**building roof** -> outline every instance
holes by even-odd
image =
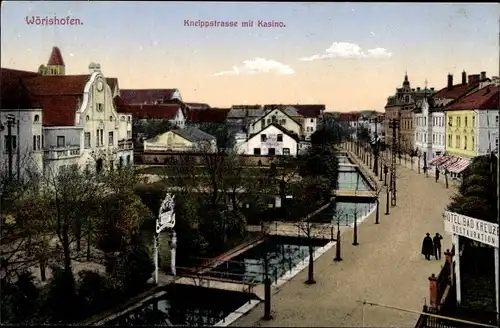
[[[47,64],[50,65],[54,65],[65,66],[61,52],[59,48],[57,47],[53,47],[52,51]]]
[[[211,108],[211,106],[207,104],[203,103],[184,103],[185,105],[191,109],[207,109]]]
[[[259,110],[263,109],[263,106],[259,105],[233,105],[232,104],[231,109],[237,109],[254,110]]]
[[[470,94],[464,97],[458,101],[451,105],[445,108],[445,110],[467,110],[490,109],[499,109],[500,91],[500,86],[495,86],[489,85]]]
[[[325,111],[326,105],[314,104],[268,104],[263,106],[265,110],[271,110],[275,109],[292,108],[300,115],[307,118],[314,118],[320,116],[323,111]]]
[[[348,122],[358,121],[361,115],[358,113],[339,113],[338,118],[339,121]]]
[[[233,106],[228,113],[227,117],[229,118],[233,118],[238,119],[247,117],[252,118],[257,118],[262,116],[266,114],[265,113],[264,109],[260,108],[261,109],[254,108],[250,109],[240,108],[236,108]]]
[[[174,118],[178,111],[182,107],[178,104],[160,104],[130,105],[120,97],[116,96],[114,100],[115,106],[117,107],[117,111],[124,113],[132,114],[134,117],[141,118],[147,118],[166,119],[170,120]]]
[[[172,130],[170,131],[174,133],[191,142],[208,141],[215,141],[216,139],[215,137],[197,128],[191,127],[186,127],[188,128]]]
[[[121,89],[120,94],[121,98],[131,105],[140,104],[152,104],[163,103],[174,99],[175,93],[179,91],[176,89]]]
[[[90,80],[90,75],[64,75],[60,76],[40,76],[23,78],[22,82],[31,93],[39,96],[60,95],[83,95],[84,90],[86,83]]]
[[[118,79],[116,78],[106,78],[107,83],[113,92],[114,88],[118,85]]]
[[[256,136],[262,134],[262,132],[263,132],[272,126],[276,128],[282,132],[284,134],[285,134],[296,141],[296,142],[300,142],[300,139],[298,135],[297,134],[290,131],[278,124],[272,123],[271,123],[258,132],[250,135],[247,140],[251,139]]]
[[[473,85],[465,84],[459,84],[453,85],[451,89],[447,87],[443,88],[434,94],[433,97],[435,99],[449,99],[456,100],[463,96],[478,86],[478,83],[474,83]]]
[[[298,114],[294,111],[292,111],[288,108],[276,108],[276,106],[273,110],[278,110],[293,121],[300,126],[301,124],[295,120],[295,118],[291,115],[295,114],[293,113]],[[272,112],[272,110],[270,111],[266,112],[264,111],[263,115],[259,117],[256,121],[252,122],[252,126],[256,124],[265,118],[269,116]]]
[[[188,111],[187,120],[193,123],[224,123],[230,110],[229,108],[208,108],[210,109],[198,110],[192,110]]]
[[[32,102],[27,89],[25,87],[22,82],[23,78],[38,76],[38,73],[4,68],[0,69],[1,92],[0,96],[1,106],[2,109],[11,109],[32,108]]]

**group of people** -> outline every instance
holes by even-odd
[[[441,240],[444,238],[438,233],[437,232],[433,238],[430,235],[430,233],[426,233],[426,237],[424,237],[422,245],[422,249],[421,254],[424,255],[426,260],[430,260],[430,256],[435,256],[436,260],[440,260],[441,258]]]

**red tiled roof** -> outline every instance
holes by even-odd
[[[106,78],[107,83],[110,87],[113,92],[114,88],[118,85],[118,79],[116,78]]]
[[[196,123],[224,123],[227,117],[227,115],[230,109],[222,108],[209,108],[211,109],[199,110],[191,110],[188,112],[187,119],[189,122]]]
[[[211,106],[207,104],[203,103],[185,103],[186,106],[191,107],[195,107],[201,109],[207,109],[211,108]]]
[[[338,119],[339,121],[350,122],[356,121],[359,119],[360,115],[359,113],[340,113]]]
[[[41,96],[54,95],[83,95],[85,84],[89,81],[90,75],[66,75],[64,76],[41,76],[24,78],[23,83],[32,94]]]
[[[316,117],[320,116],[323,111],[325,111],[325,105],[311,104],[306,104],[304,105],[289,105],[291,106],[297,109],[297,110],[302,116],[307,117]]]
[[[444,110],[463,110],[486,109],[499,109],[500,91],[500,87],[496,86],[487,86],[466,96],[457,102],[448,107]]]
[[[80,96],[76,95],[62,95],[56,96],[51,95],[47,96],[42,96],[34,97],[35,106],[43,109],[43,126],[71,126],[75,125],[76,112],[80,103]]]
[[[453,85],[451,89],[447,87],[444,88],[435,93],[432,97],[435,99],[451,99],[456,100],[463,96],[478,86],[478,84],[474,83],[473,85],[465,84],[459,84]]]
[[[135,117],[140,118],[151,118],[166,119],[170,119],[174,118],[178,110],[181,109],[181,106],[177,104],[157,104],[135,105],[130,105],[126,103],[123,99],[119,97],[115,97],[115,104],[118,105],[119,112],[131,114]]]
[[[166,101],[172,100],[173,96],[177,89],[121,89],[120,92],[120,96],[128,103],[132,105],[147,104],[153,104],[162,103]]]
[[[1,68],[0,71],[0,84],[1,88],[0,101],[0,107],[3,109],[31,108],[31,100],[27,91],[22,82],[23,78],[39,76],[37,73],[33,72]]]
[[[59,48],[57,47],[53,47],[50,57],[48,61],[48,65],[56,65],[65,66],[61,52]]]

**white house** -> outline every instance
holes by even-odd
[[[271,124],[279,125],[290,132],[294,133],[299,137],[302,133],[302,125],[293,118],[284,110],[277,108],[271,111],[270,111],[254,121],[250,124],[249,129],[249,134],[255,134],[262,130],[267,126]]]
[[[499,109],[480,109],[475,111],[476,118],[476,137],[477,147],[476,147],[478,155],[485,155],[490,153],[493,151],[498,152],[499,140]],[[500,94],[497,90],[497,98]]]
[[[424,163],[432,163],[433,159],[444,154],[445,150],[445,114],[437,108],[432,108],[434,103],[433,98],[429,97],[426,97],[416,102],[416,109],[414,113],[414,119],[415,131],[414,142],[416,149],[424,160],[419,163],[420,166],[424,166]],[[420,159],[416,158],[417,162]]]
[[[171,130],[144,141],[144,151],[182,152],[203,152],[214,153],[217,149],[217,141],[215,137],[195,127],[187,127],[189,128]]]
[[[242,154],[271,156],[275,155],[292,156],[296,156],[298,151],[298,146],[299,140],[297,135],[293,134],[282,126],[274,123],[271,123],[266,126],[260,131],[252,135],[244,142],[238,145],[237,151]]]
[[[2,68],[2,105],[0,119],[3,126],[7,126],[8,119],[19,121],[19,134],[11,128],[10,134],[12,142],[17,141],[18,152],[15,159],[33,158],[32,164],[44,173],[56,175],[60,169],[81,166],[94,167],[98,170],[133,163],[132,123],[131,115],[118,113],[114,105],[113,98],[114,91],[109,82],[103,75],[98,64],[90,63],[90,74],[80,75],[64,75],[64,64],[59,49],[54,48],[47,66],[41,66],[38,73],[13,70]],[[5,128],[0,132],[4,140],[8,139],[9,129]],[[8,142],[3,142],[0,152],[7,150]]]

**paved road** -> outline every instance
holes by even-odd
[[[342,239],[342,253],[343,261],[334,263],[335,247],[328,251],[315,262],[315,268],[317,284],[308,286],[304,284],[308,270],[304,270],[274,294],[272,307],[274,319],[270,321],[260,321],[263,314],[263,303],[258,306],[248,314],[235,322],[233,326],[261,326],[265,327],[284,326],[309,326],[362,326],[384,326],[413,327],[418,317],[417,315],[385,308],[366,306],[357,303],[358,299],[420,311],[424,302],[429,297],[428,278],[431,273],[438,274],[443,261],[425,261],[420,254],[422,240],[426,232],[443,232],[442,212],[453,192],[453,188],[447,189],[433,180],[404,167],[399,167],[398,196],[398,206],[392,210],[390,216],[381,215],[381,224],[374,225],[374,214],[359,226],[359,246],[352,246],[352,237],[347,230]],[[451,238],[443,233],[443,247],[448,249],[451,244]],[[381,204],[385,204],[385,193],[382,193]]]

